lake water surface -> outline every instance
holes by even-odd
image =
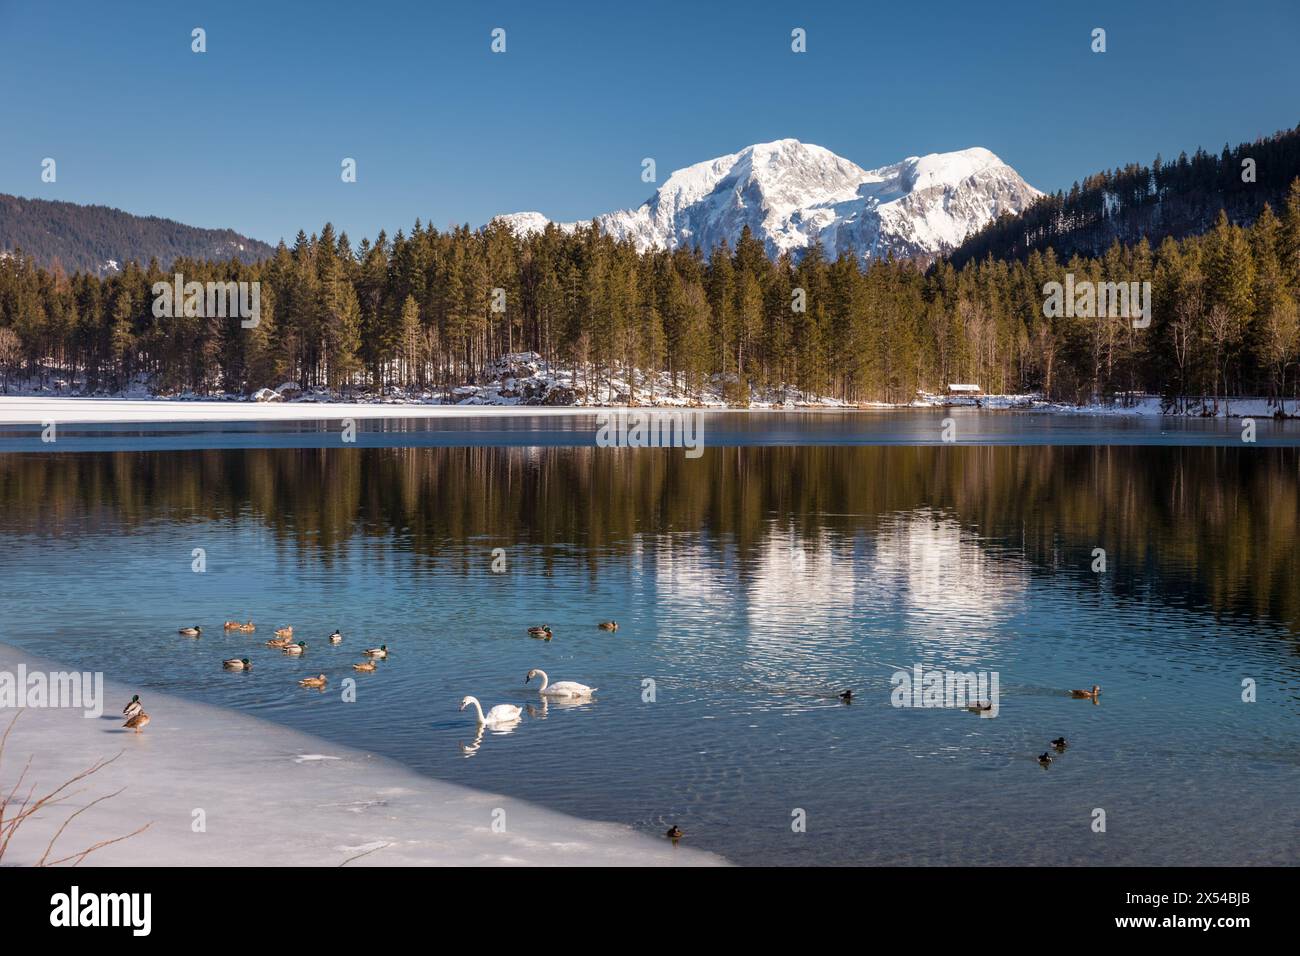
[[[12,426],[1,435],[0,562],[4,617],[0,640],[135,683],[234,707],[332,740],[380,752],[432,776],[659,833],[675,822],[691,844],[748,864],[1231,864],[1300,862],[1300,658],[1298,651],[1300,463],[1293,423],[1260,422],[1260,445],[1242,446],[1237,423],[963,413],[955,446],[937,442],[938,413],[710,417],[703,457],[688,460],[679,449],[598,449],[583,418],[400,424],[361,422],[357,446],[340,446],[334,425],[65,426],[55,446]],[[892,706],[892,674],[913,667],[999,673],[999,715]],[[457,706],[463,695],[533,706],[513,732],[481,736]],[[544,708],[523,674],[532,667],[600,688],[587,706]],[[310,645],[300,660],[262,645],[282,623]],[[353,673],[361,647],[392,646],[376,674]],[[1046,770],[1035,759],[1062,734],[1071,744]],[[253,618],[257,635],[223,634],[222,620]],[[331,681],[324,694],[299,688],[295,680],[324,671]],[[1068,699],[1067,690],[1102,684],[1101,703]],[[252,674],[222,672],[221,659],[250,656]],[[547,622],[553,641],[529,639],[526,627]],[[205,626],[198,641],[174,633],[194,622]],[[356,702],[340,699],[347,678],[356,677]],[[1242,702],[1245,679],[1256,684],[1257,702]],[[195,548],[204,550],[206,571],[191,570]],[[338,647],[323,640],[337,626],[347,639]],[[1106,833],[1094,832],[1095,810],[1105,810]],[[616,634],[594,626],[614,617]]]

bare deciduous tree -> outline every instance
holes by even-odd
[[[21,826],[41,811],[64,803],[79,791],[69,789],[116,761],[121,755],[120,751],[116,756],[95,761],[87,768],[53,789],[37,797],[34,782],[23,791],[31,765],[31,757],[27,761],[14,784],[7,792],[0,791],[0,865],[3,860],[11,840]],[[68,816],[49,841],[44,852],[37,862],[36,866],[53,866],[68,862],[78,865],[91,853],[102,848],[128,839],[148,829],[151,822],[126,835],[99,841],[81,850],[51,859],[55,844],[74,819],[93,807],[122,793],[120,789],[114,792],[95,798]],[[0,738],[0,764],[2,764],[5,748],[14,725],[23,712],[19,710],[14,716]]]

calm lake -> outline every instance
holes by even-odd
[[[57,444],[41,445],[38,428],[0,428],[0,640],[129,682],[243,710],[342,743],[379,752],[431,776],[658,833],[677,823],[690,844],[747,864],[1247,864],[1300,862],[1300,550],[1300,423],[1259,422],[1259,444],[1242,445],[1239,423],[959,413],[957,444],[938,442],[940,412],[710,416],[701,458],[674,449],[596,449],[585,418],[360,423],[356,445],[340,445],[335,424],[62,425]],[[892,674],[914,668],[999,674],[998,716],[892,705]],[[457,707],[462,696],[532,706],[513,732],[482,735]],[[600,688],[590,704],[545,708],[524,675],[532,667]],[[285,623],[310,647],[299,660],[262,645]],[[387,642],[393,653],[373,674],[351,671],[361,649]],[[1045,769],[1036,760],[1061,735],[1070,745]],[[1068,698],[1069,688],[1103,686],[1100,703]],[[229,618],[256,620],[256,635],[221,631]],[[223,672],[221,659],[250,656],[252,673]],[[325,672],[327,691],[300,689],[296,679]],[[553,641],[530,639],[528,625],[550,623]],[[356,702],[342,700],[344,678],[356,678]],[[205,627],[198,641],[175,634],[190,623]]]

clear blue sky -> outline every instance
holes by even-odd
[[[869,169],[915,154],[985,145],[1041,189],[1054,190],[1101,168],[1246,140],[1300,123],[1300,2],[1274,2],[911,2],[562,2],[242,2],[0,2],[0,192],[109,205],[202,226],[227,227],[272,242],[331,221],[357,239],[414,222],[481,224],[496,213],[536,209],[554,218],[577,219],[642,202],[654,188],[640,181],[642,157],[655,157],[661,183],[672,169],[783,136],[820,144]],[[58,161],[58,182],[41,183],[40,162],[47,155]],[[358,160],[358,183],[339,181],[343,156]],[[808,53],[790,52],[790,30],[807,29]],[[190,30],[207,29],[208,53],[191,53]],[[490,53],[490,30],[507,29],[507,53]],[[1107,53],[1090,52],[1090,30],[1107,29]]]

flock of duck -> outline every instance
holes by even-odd
[[[1081,689],[1073,689],[1069,692],[1072,699],[1089,699],[1095,703],[1099,702],[1100,686],[1094,684],[1091,690]],[[1050,745],[1058,755],[1064,752],[1067,747],[1067,740],[1063,736],[1050,741]],[[992,711],[992,703],[978,702],[966,708],[971,712],[982,713]],[[1051,752],[1043,752],[1037,759],[1039,764],[1045,768],[1049,767],[1054,759]],[[840,699],[846,699],[843,694]],[[852,694],[846,690],[845,694]]]
[[[1070,696],[1074,699],[1088,699],[1098,704],[1101,691],[1100,686],[1094,684],[1091,690],[1077,689],[1070,690]],[[1057,755],[1064,753],[1067,747],[1067,739],[1063,736],[1050,741],[1051,746]],[[1052,752],[1044,752],[1038,758],[1039,764],[1046,769],[1053,761]]]
[[[275,629],[274,639],[265,642],[266,646],[278,649],[289,656],[302,656],[308,647],[305,641],[294,641],[292,625]],[[123,726],[139,733],[148,725],[151,719],[137,693],[122,711],[126,721]],[[385,643],[377,647],[365,649],[360,653],[367,659],[361,662],[352,664],[353,669],[362,672],[372,672],[376,670],[375,661],[388,658],[388,648]],[[222,660],[223,669],[234,671],[252,671],[252,661],[247,657],[237,657]],[[228,632],[252,633],[256,631],[256,626],[252,620],[242,623],[238,621],[226,621],[222,628]],[[298,680],[298,686],[323,689],[328,683],[327,675],[322,674]],[[201,624],[179,628],[177,634],[197,639],[201,637],[203,629]],[[342,632],[337,629],[325,639],[333,646],[343,642]]]
[[[461,700],[459,711],[473,708],[480,734],[484,729],[507,730],[522,721],[523,706],[498,703],[485,712],[476,696],[468,695]],[[579,682],[567,680],[551,682],[547,673],[535,667],[525,674],[525,684],[538,679],[541,698],[579,702],[591,699],[598,689]],[[264,643],[291,656],[301,656],[307,649],[306,641],[293,641],[293,626],[275,629],[275,638]],[[150,720],[137,693],[124,709],[125,727],[140,733]],[[361,651],[366,660],[352,664],[353,669],[362,672],[376,671],[376,661],[389,658],[389,650],[386,644]],[[250,671],[253,665],[248,657],[223,659],[223,668],[236,671]],[[1070,691],[1071,698],[1099,702],[1100,686],[1094,684],[1090,690],[1076,689]],[[225,621],[223,630],[251,633],[257,630],[254,621]],[[549,624],[528,627],[529,637],[549,641],[554,636]],[[298,686],[323,689],[329,683],[326,674],[298,680]],[[179,634],[195,638],[201,637],[202,626],[195,625],[178,629]],[[1069,744],[1063,736],[1049,742],[1057,755],[1063,754]],[[977,702],[966,709],[979,713],[992,710],[992,703]],[[1045,752],[1038,757],[1038,763],[1046,769],[1053,761],[1052,752]],[[675,842],[683,836],[681,829],[674,824],[665,835]],[[337,629],[326,638],[331,645],[343,643],[343,634]],[[602,621],[596,626],[605,631],[618,631],[617,621]],[[845,705],[853,702],[853,690],[848,689],[836,695]]]
[[[530,669],[525,677],[525,683],[540,679],[539,693],[543,698],[579,701],[590,698],[598,689],[575,681],[561,681],[551,682],[546,672],[539,669]],[[460,703],[460,711],[473,706],[479,727],[504,729],[518,722],[522,716],[522,706],[499,704],[484,712],[478,698],[467,695]],[[275,648],[290,656],[301,656],[307,650],[307,642],[295,639],[293,626],[276,628],[274,638],[264,643],[268,647]],[[151,718],[145,711],[137,693],[122,711],[126,721],[123,726],[139,733],[149,724]],[[374,672],[377,668],[376,661],[388,659],[389,650],[386,644],[360,651],[366,660],[350,665],[358,672]],[[249,657],[234,657],[222,661],[223,669],[235,671],[250,671],[253,665]],[[298,680],[299,687],[323,689],[328,683],[327,675],[322,674]],[[232,620],[224,623],[223,630],[254,633],[257,627],[252,620],[243,623]],[[550,626],[544,624],[528,628],[529,636],[549,641],[553,636]],[[201,624],[179,628],[177,634],[198,639],[203,631]],[[340,630],[336,629],[326,639],[332,645],[342,644],[344,638]],[[611,620],[596,625],[602,630],[617,631],[618,623]]]
[[[294,640],[294,629],[291,625],[275,629],[273,640],[265,641],[265,646],[278,649],[290,656],[301,656],[307,649],[307,642]],[[373,672],[376,668],[374,661],[388,658],[387,644],[378,647],[366,649],[361,652],[368,660],[352,665],[353,669],[364,672]],[[248,657],[226,659],[222,661],[223,668],[236,671],[252,669],[252,663]],[[224,630],[251,633],[257,629],[251,620],[244,623],[228,620],[223,626]],[[323,687],[327,682],[325,675],[321,674],[316,677],[303,679],[298,682],[301,687]],[[202,626],[196,625],[178,629],[178,634],[196,638],[202,635]],[[337,629],[326,638],[332,646],[343,642],[342,632]]]

